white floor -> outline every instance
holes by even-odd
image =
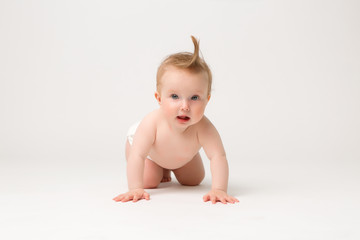
[[[152,200],[135,203],[115,203],[111,199],[117,194],[127,189],[121,163],[107,162],[89,163],[87,166],[68,162],[59,164],[32,161],[32,165],[13,163],[3,164],[0,170],[0,188],[1,192],[0,205],[0,239],[123,239],[126,235],[126,239],[311,239],[360,239],[358,227],[360,223],[359,185],[360,179],[358,167],[343,164],[323,166],[313,164],[272,166],[264,164],[257,166],[247,164],[236,170],[232,168],[228,191],[239,198],[240,203],[233,205],[202,203],[202,195],[206,193],[210,187],[210,177],[208,173],[203,185],[196,187],[182,187],[175,181],[163,184],[157,189],[149,190]]]

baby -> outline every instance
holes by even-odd
[[[150,200],[150,195],[143,189],[155,188],[162,182],[171,181],[170,173],[171,170],[181,185],[194,186],[201,184],[205,174],[203,163],[199,151],[201,146],[210,160],[212,179],[212,189],[203,197],[204,201],[227,203],[239,202],[239,200],[227,194],[228,174],[228,165],[224,148],[218,132],[208,118],[204,116],[204,112],[211,95],[212,74],[207,64],[199,55],[199,42],[191,35],[194,46],[194,53],[183,52],[168,56],[158,68],[157,77],[157,89],[155,93],[155,97],[159,105],[158,109],[150,113],[138,124],[130,128],[126,145],[127,175],[129,191],[112,199],[117,202],[137,201],[141,199]]]

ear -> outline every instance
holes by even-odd
[[[155,97],[159,104],[160,106],[161,104],[161,97],[159,92],[157,90],[155,93]]]
[[[208,102],[210,100],[211,96],[209,93],[208,98]]]

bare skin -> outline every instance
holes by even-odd
[[[220,202],[225,204],[238,202],[237,199],[227,194],[228,170],[228,165],[224,148],[219,134],[214,126],[204,115],[205,108],[210,98],[208,87],[207,76],[203,73],[194,73],[186,70],[170,67],[162,77],[160,89],[154,94],[161,107],[146,116],[141,122],[136,131],[132,144],[126,143],[127,174],[129,191],[114,198],[118,202],[137,201],[141,199],[150,200],[150,195],[143,189],[155,188],[162,182],[171,181],[170,170],[182,185],[195,186],[201,183],[205,174],[204,167],[199,152],[202,147],[210,161],[212,180],[212,189],[203,197],[203,201]],[[152,160],[148,159],[149,155]]]
[[[163,177],[161,181],[162,182],[170,182],[171,180],[171,171],[167,169],[164,169],[163,172]]]

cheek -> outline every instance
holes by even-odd
[[[205,110],[206,104],[198,104],[196,105],[192,108],[192,109],[194,113],[198,115],[202,115],[203,114]]]
[[[163,110],[167,112],[168,113],[177,112],[178,108],[178,105],[176,103],[172,102],[166,102],[166,103],[162,105]]]

